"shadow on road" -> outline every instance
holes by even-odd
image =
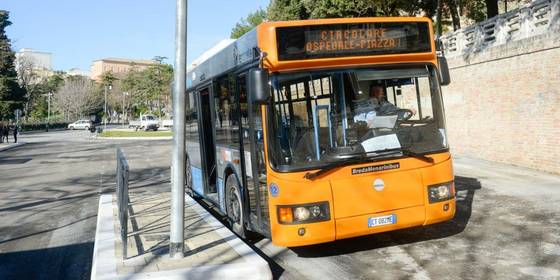
[[[0,159],[0,165],[5,165],[20,164],[24,164],[33,159],[29,158],[20,158],[18,159]]]
[[[457,192],[457,210],[453,219],[446,222],[427,226],[382,233],[366,236],[340,240],[328,243],[308,246],[289,248],[300,257],[309,258],[333,256],[387,247],[443,238],[462,233],[468,223],[472,213],[472,208],[475,192],[481,188],[480,182],[475,178],[455,176],[455,184]]]
[[[91,259],[93,252],[94,242],[75,244],[65,246],[32,250],[28,250],[6,253],[0,253],[0,279],[90,279]]]

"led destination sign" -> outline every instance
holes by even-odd
[[[413,53],[424,52],[431,52],[431,46],[429,28],[427,22],[377,22],[375,23],[364,23],[317,25],[290,27],[279,27],[276,31],[279,60],[289,60],[352,56]]]

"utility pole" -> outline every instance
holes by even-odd
[[[104,130],[106,130],[107,118],[107,96],[108,90],[112,89],[111,85],[105,85],[104,90]]]
[[[46,131],[48,132],[50,121],[50,114],[51,96],[53,95],[52,92],[50,92],[47,94],[48,98],[48,113],[47,120]]]
[[[125,124],[124,126],[125,118],[124,120],[125,112],[125,96],[129,95],[128,94],[128,92],[123,92],[122,105],[122,125],[124,129]]]
[[[175,45],[174,79],[173,90],[173,110],[174,114],[173,125],[173,142],[172,155],[171,178],[171,209],[170,232],[170,257],[177,259],[184,257],[184,228],[185,164],[185,115],[186,67],[187,35],[187,0],[176,0],[176,22]]]

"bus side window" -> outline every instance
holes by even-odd
[[[228,77],[226,76],[217,80],[215,87],[215,91],[214,98],[216,121],[214,125],[216,133],[216,144],[231,146],[232,143],[238,143],[238,138],[234,129],[236,125],[233,120],[234,98],[233,93],[230,89],[230,83]]]

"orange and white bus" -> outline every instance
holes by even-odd
[[[207,52],[205,58],[188,71],[186,125],[187,167],[187,191],[190,195],[203,198],[216,206],[217,211],[224,215],[239,236],[255,232],[270,238],[274,244],[284,246],[300,246],[436,223],[451,219],[455,212],[455,194],[452,161],[446,136],[444,111],[440,86],[450,83],[446,60],[437,52],[431,19],[416,17],[308,20],[263,23],[239,39]]]

